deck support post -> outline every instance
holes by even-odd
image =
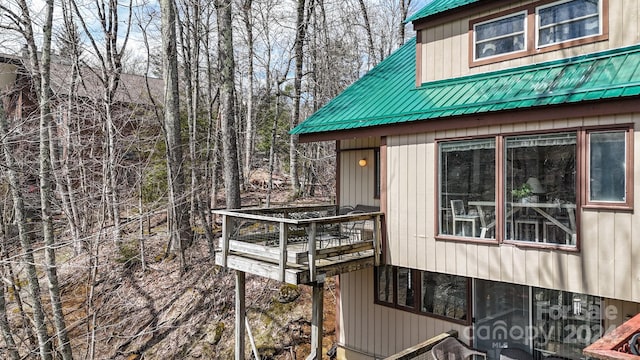
[[[285,282],[286,272],[286,265],[288,257],[287,253],[288,233],[288,224],[284,222],[280,222],[279,239],[280,252],[279,267],[280,267],[279,272],[280,272],[279,277],[281,282]]]
[[[245,273],[241,271],[236,270],[235,275],[236,275],[235,312],[236,317],[235,322],[235,360],[245,360],[245,319],[246,315],[245,300]]]
[[[227,268],[227,258],[229,254],[229,245],[231,226],[231,217],[223,214],[222,221],[222,239],[221,244],[222,250],[221,248],[222,258],[222,266]]]
[[[307,359],[308,360],[322,360],[322,350],[323,328],[323,304],[324,282],[324,277],[323,279],[313,283],[312,317],[311,336],[311,352]]]
[[[382,242],[381,223],[381,215],[376,215],[373,222],[374,227],[373,232],[374,240],[373,238],[374,244],[374,265],[379,267],[380,263],[380,258]]]
[[[315,262],[316,250],[316,223],[312,222],[310,225],[308,245],[308,251],[309,273],[309,278],[311,282],[316,282],[316,266]]]

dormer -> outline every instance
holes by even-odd
[[[413,23],[416,33],[416,85],[419,86],[427,82],[498,70],[570,57],[637,44],[640,40],[639,31],[629,31],[629,24],[637,24],[637,11],[629,11],[629,6],[637,7],[637,2],[598,0],[549,0],[527,1],[451,0],[434,0],[407,20]]]

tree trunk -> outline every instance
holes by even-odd
[[[291,129],[298,125],[300,118],[301,96],[301,88],[303,72],[303,64],[304,58],[303,47],[305,39],[307,26],[308,22],[305,19],[305,10],[306,0],[298,0],[297,8],[296,27],[296,36],[294,45],[295,67],[294,90],[294,101],[293,116],[291,122]],[[290,137],[290,147],[289,151],[290,159],[290,179],[293,193],[297,196],[300,192],[299,166],[298,163],[298,135],[292,134]]]
[[[183,160],[179,109],[179,93],[176,36],[176,21],[175,6],[173,0],[160,0],[160,6],[162,15],[163,75],[165,90],[164,124],[166,137],[167,149],[168,174],[170,201],[168,214],[172,214],[173,227],[174,231],[172,248],[179,251],[181,257],[191,240],[191,232],[183,172]]]
[[[45,272],[47,277],[49,293],[53,315],[53,320],[58,338],[58,349],[64,360],[72,360],[72,351],[65,323],[59,284],[58,282],[55,252],[55,239],[53,229],[52,204],[50,199],[54,199],[51,182],[52,166],[51,162],[49,133],[52,122],[52,115],[50,105],[51,94],[50,81],[50,65],[52,25],[54,5],[53,0],[47,0],[47,6],[46,19],[44,27],[44,36],[40,74],[41,78],[39,102],[40,106],[40,141],[39,145],[40,179],[40,189],[41,211],[45,251]]]
[[[373,40],[372,31],[367,10],[364,0],[359,0],[359,4],[362,14],[364,22],[365,29],[367,33],[368,47],[368,59],[367,61],[368,65],[368,69],[372,68],[377,64],[377,60],[375,56],[375,53]],[[402,4],[405,0],[400,0]]]
[[[6,302],[5,293],[6,295],[5,287],[6,289],[5,281],[0,282],[0,332],[2,333],[2,337],[5,343],[6,352],[12,360],[17,360],[21,359],[15,343],[7,315]],[[6,245],[8,241],[8,237],[4,230],[5,228],[4,218],[0,211],[0,238],[2,242],[2,255],[3,260],[8,262],[6,255]],[[3,278],[8,278],[6,274],[2,274]]]
[[[236,209],[241,207],[240,188],[235,119],[234,96],[234,72],[235,67],[233,54],[232,23],[231,8],[232,4],[231,0],[219,0],[217,5],[219,34],[219,58],[221,69],[220,104],[220,110],[222,130],[224,162],[224,177],[226,200],[226,207],[229,209]]]
[[[401,12],[401,16],[400,21],[398,25],[398,48],[402,46],[404,44],[405,38],[405,25],[404,20],[406,19],[412,0],[400,0]]]
[[[244,173],[245,183],[248,185],[250,179],[251,163],[254,146],[254,116],[253,112],[254,84],[254,46],[252,17],[251,13],[252,7],[252,0],[245,0],[243,6],[243,17],[245,28],[247,32],[247,42],[248,52],[247,56],[248,66],[247,72],[248,82],[247,107],[247,113],[245,131]]]
[[[28,237],[27,223],[22,195],[20,191],[21,187],[15,167],[15,163],[13,157],[13,151],[8,134],[8,126],[4,111],[4,107],[0,105],[0,136],[2,143],[5,160],[7,177],[9,181],[14,207],[15,222],[17,225],[19,239],[23,250],[22,261],[25,267],[26,275],[29,285],[29,292],[32,302],[31,306],[33,313],[34,323],[38,340],[40,355],[43,360],[52,360],[52,343],[47,331],[44,312],[40,296],[40,288],[31,241]]]

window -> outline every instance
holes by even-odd
[[[423,271],[421,274],[421,293],[422,301],[420,311],[431,314],[454,319],[463,320],[467,320],[467,309],[468,279],[458,276]]]
[[[439,164],[440,192],[440,234],[470,237],[489,237],[493,235],[486,232],[486,224],[495,223],[495,212],[491,210],[491,206],[495,207],[495,139],[487,139],[455,141],[439,144],[440,158]]]
[[[519,245],[541,245],[548,247],[576,248],[578,237],[577,216],[580,205],[590,208],[632,209],[633,173],[631,166],[633,162],[633,128],[629,125],[618,125],[616,129],[590,128],[557,133],[529,134],[466,140],[438,141],[438,239],[444,239],[513,242]]]
[[[577,156],[576,150],[577,132],[555,134],[511,136],[500,139],[504,153],[499,175],[496,166],[496,139],[463,140],[439,143],[440,235],[450,235],[456,237],[480,239],[495,239],[497,226],[496,177],[500,175],[504,190],[500,206],[503,210],[501,239],[509,241],[576,246],[576,178]]]
[[[377,304],[389,306],[407,311],[445,319],[450,321],[467,324],[469,323],[470,304],[468,300],[470,292],[470,279],[458,276],[417,270],[413,269],[383,265],[375,268],[375,298]]]
[[[588,201],[615,204],[621,204],[626,205],[628,196],[627,165],[628,158],[627,149],[627,130],[613,130],[611,131],[594,131],[588,132],[588,188]]]
[[[565,245],[575,245],[576,226],[575,221],[576,193],[576,132],[567,133],[505,137],[505,187],[506,193],[504,198],[505,220],[505,239],[510,240],[549,243]]]
[[[578,39],[601,34],[600,15],[600,0],[573,0],[571,1],[562,1],[539,7],[536,9],[537,15],[537,27],[538,47],[546,46],[575,39]]]
[[[603,314],[601,298],[588,295],[477,279],[474,285],[475,296],[474,313],[476,320],[474,327],[474,343],[476,347],[487,352],[488,359],[499,359],[506,349],[516,349],[533,355],[533,359],[543,359],[547,356],[561,356],[568,359],[583,358],[582,349],[604,335],[602,323]]]
[[[470,66],[482,65],[556,50],[563,48],[591,43],[608,39],[608,12],[603,10],[608,6],[608,0],[564,0],[551,2],[546,0],[532,4],[524,5],[470,21],[469,30],[472,34],[469,39]]]
[[[475,24],[474,28],[475,44],[474,49],[475,59],[478,59],[525,50],[526,11],[517,14],[504,17],[486,22]]]
[[[377,288],[376,296],[376,300],[380,302],[393,304],[394,300],[394,291],[393,270],[393,266],[384,265],[376,268],[376,290]]]
[[[397,276],[396,286],[397,296],[397,303],[399,306],[413,308],[415,305],[415,294],[414,277],[411,269],[405,268],[397,268],[396,272]]]

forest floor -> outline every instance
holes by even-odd
[[[178,257],[164,256],[167,243],[166,219],[154,219],[150,235],[144,237],[145,270],[142,269],[139,241],[136,231],[129,234],[130,239],[119,248],[111,243],[101,242],[93,285],[90,279],[92,264],[88,255],[73,256],[70,249],[62,248],[58,250],[59,277],[62,288],[66,318],[74,351],[74,359],[233,359],[234,331],[234,292],[235,286],[233,272],[216,267],[210,258],[205,238],[201,236],[185,253],[186,271],[182,272]],[[290,285],[254,276],[247,275],[247,315],[252,333],[262,359],[305,359],[310,349],[311,287]],[[328,279],[325,285],[323,354],[336,344],[336,292],[334,279]],[[300,199],[288,202],[288,189],[282,186],[272,199],[275,203],[308,204],[328,203],[328,198]],[[243,194],[243,203],[252,204],[264,200],[264,190],[260,187],[255,191]],[[247,337],[246,345],[248,358],[254,358],[250,355],[251,347]]]

